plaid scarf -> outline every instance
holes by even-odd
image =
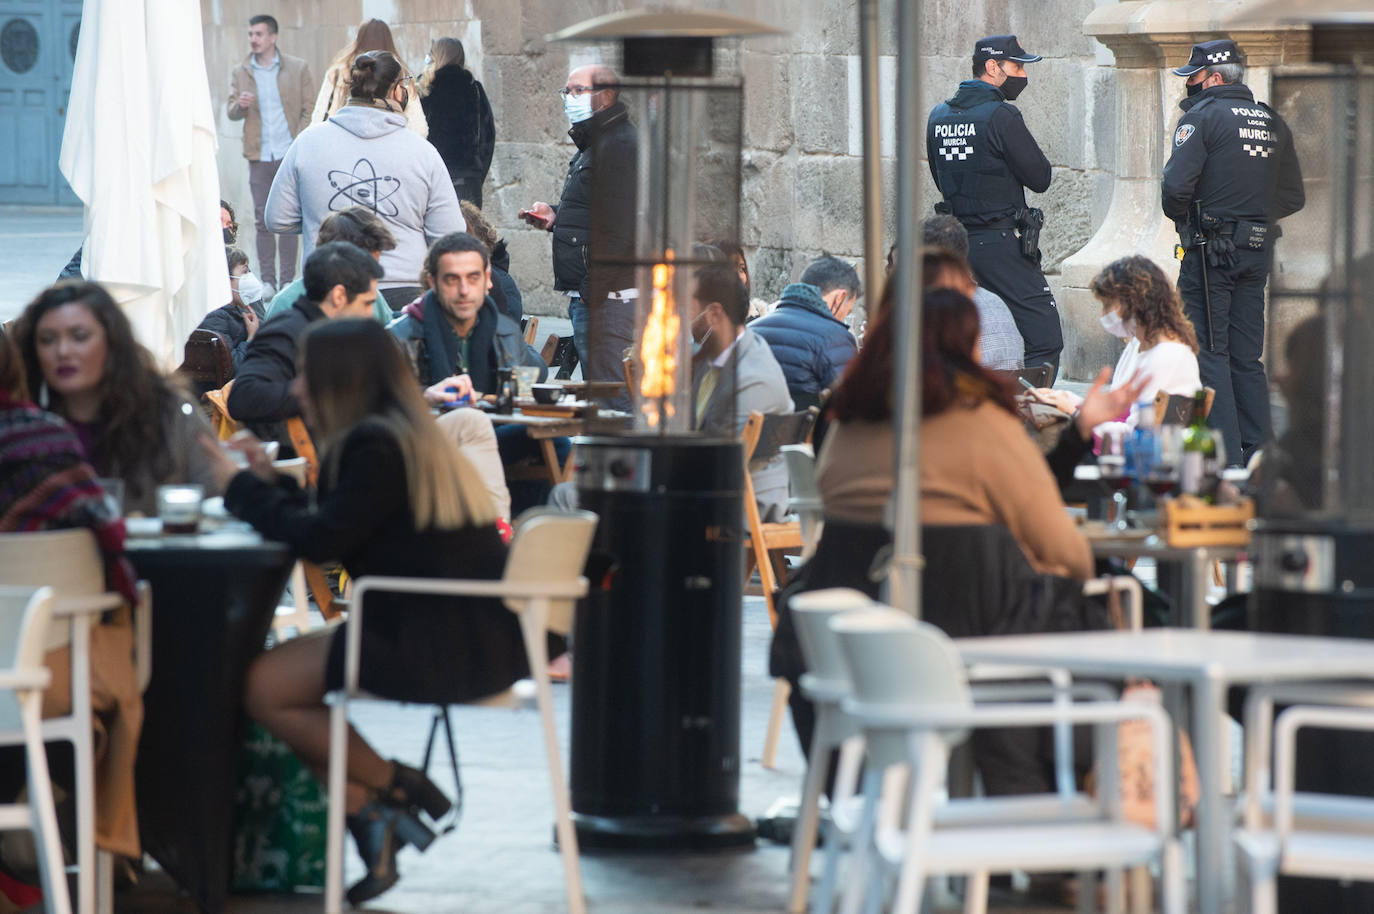
[[[124,554],[125,525],[116,508],[97,483],[95,473],[70,427],[57,416],[0,393],[0,532],[26,532],[81,527],[91,528],[105,561],[106,586],[134,603],[136,574]]]

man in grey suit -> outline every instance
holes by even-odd
[[[693,359],[693,417],[695,429],[737,438],[752,410],[766,415],[791,413],[794,409],[784,374],[767,343],[745,327],[749,305],[747,293],[734,267],[723,263],[705,266],[696,272],[691,327],[694,342],[699,345]],[[786,514],[788,480],[785,462],[779,454],[762,466],[751,465],[750,470],[760,515],[764,522],[779,520]]]

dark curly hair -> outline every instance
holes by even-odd
[[[38,392],[44,381],[37,353],[36,330],[40,321],[47,313],[70,304],[82,305],[92,313],[105,332],[107,352],[101,385],[101,422],[89,459],[103,476],[123,476],[148,466],[153,478],[163,478],[174,472],[173,456],[167,452],[164,429],[166,418],[183,397],[158,370],[152,353],[136,341],[131,324],[109,293],[97,282],[69,281],[50,286],[28,305],[18,321],[15,336],[25,369],[25,378],[30,392]],[[61,395],[50,389],[48,409],[67,418],[66,406]]]
[[[1199,348],[1196,332],[1191,322],[1184,313],[1181,300],[1174,285],[1157,265],[1146,257],[1133,255],[1116,260],[1102,269],[1090,283],[1091,292],[1105,306],[1109,303],[1119,303],[1123,320],[1135,319],[1138,329],[1137,333],[1148,347],[1163,340],[1183,342],[1196,354]]]

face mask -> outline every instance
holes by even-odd
[[[261,281],[250,272],[237,276],[237,290],[242,301],[246,304],[250,304],[260,301],[263,296],[264,287]]]
[[[1127,328],[1118,310],[1114,310],[1101,316],[1100,321],[1103,329],[1111,335],[1122,339],[1126,339],[1133,335]]]
[[[433,64],[432,56],[427,54],[423,66],[426,70]]]
[[[591,92],[578,95],[569,94],[564,99],[565,112],[571,124],[576,124],[584,121],[592,117]]]
[[[1187,97],[1193,97],[1203,90],[1204,81],[1191,84],[1185,84],[1185,86]]]
[[[233,227],[226,227],[222,229],[225,244],[228,245],[233,244],[236,239]]]
[[[1028,78],[1024,76],[1008,76],[1004,83],[999,87],[1008,101],[1014,101],[1024,90],[1028,84]]]
[[[692,338],[691,343],[691,353],[694,358],[699,354],[702,349],[704,342],[710,337],[713,327],[708,323],[706,330],[698,341],[695,336],[698,323],[705,315],[705,310],[695,317],[689,325],[690,334]]]

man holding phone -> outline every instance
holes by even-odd
[[[623,380],[622,351],[634,343],[636,286],[633,267],[598,264],[602,258],[633,255],[637,146],[637,132],[619,95],[619,77],[607,66],[594,65],[575,68],[560,91],[570,125],[569,134],[576,146],[558,205],[538,201],[519,213],[524,222],[553,234],[552,248],[555,289],[567,293],[575,344],[586,380]],[[612,406],[629,409],[628,394],[610,400]]]

